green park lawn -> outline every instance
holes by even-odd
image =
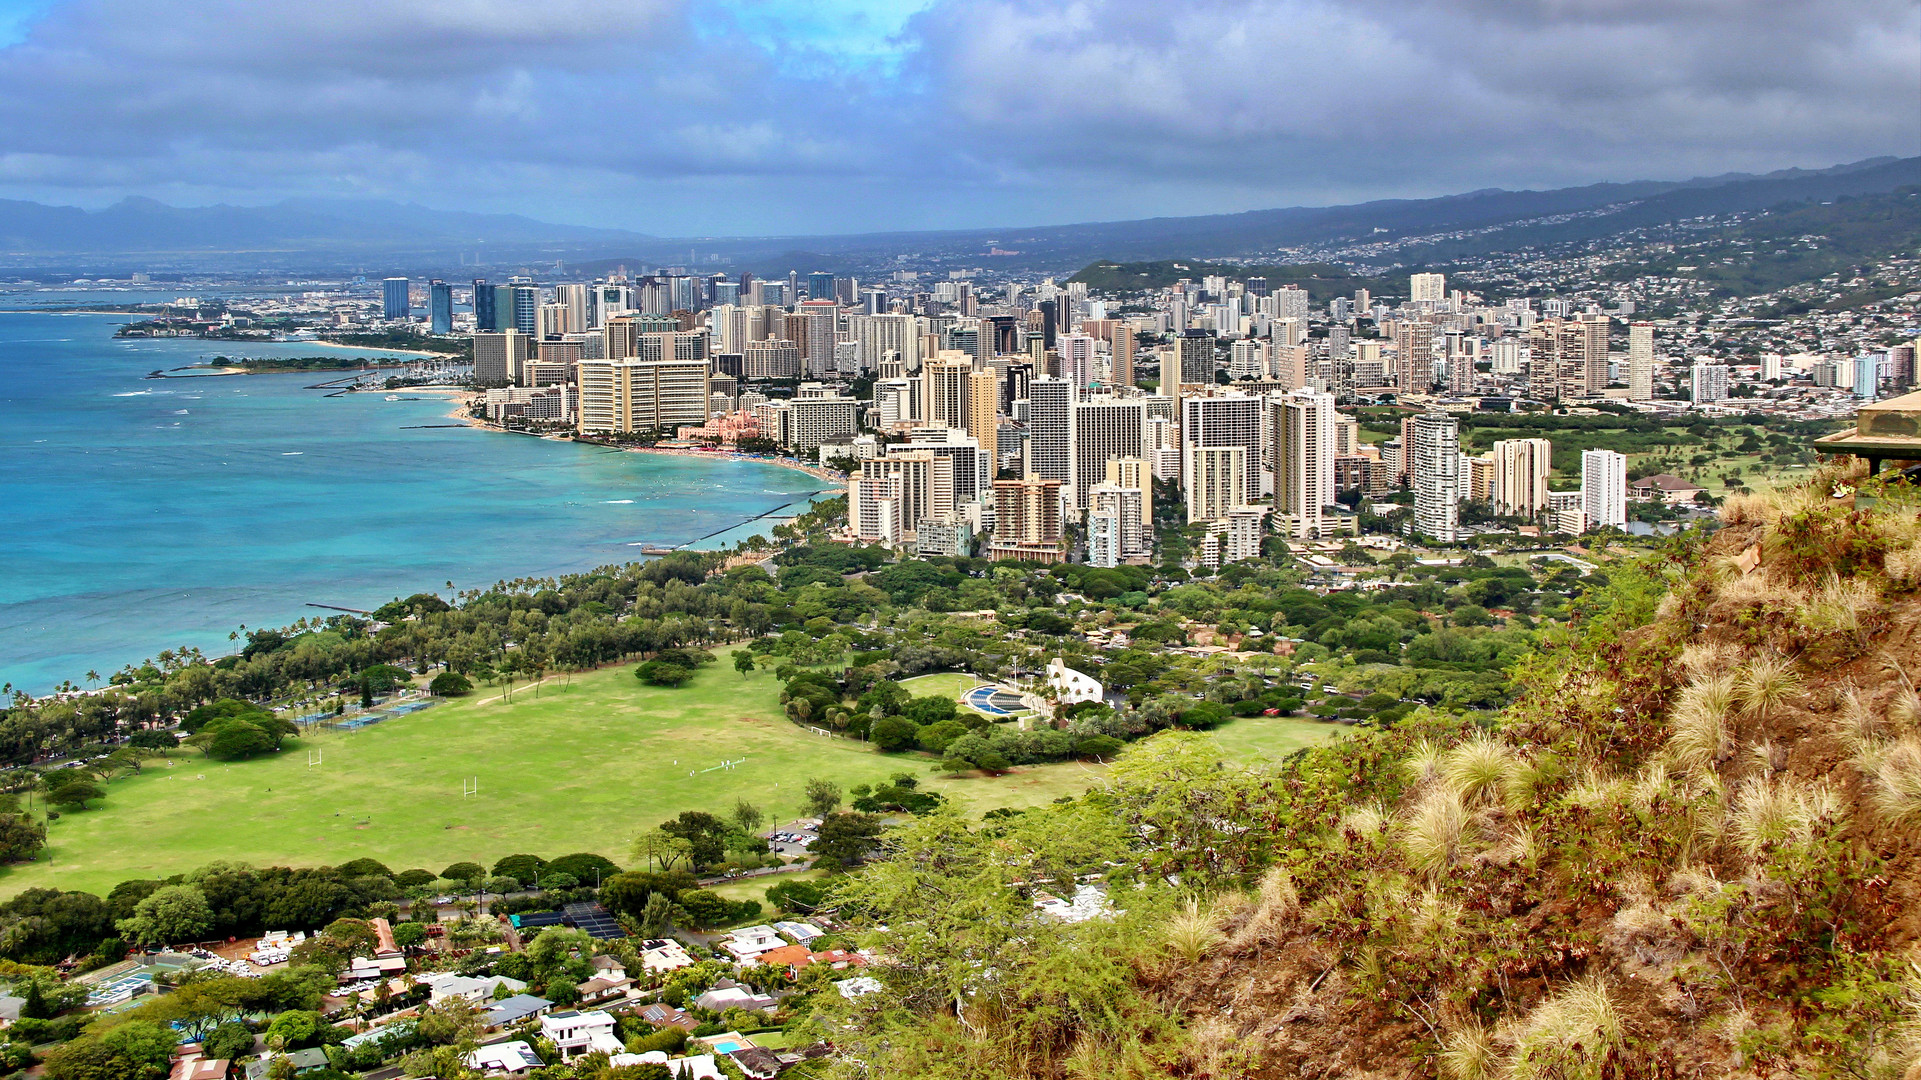
[[[1071,762],[1018,769],[1004,776],[937,777],[927,754],[882,755],[860,742],[815,736],[785,720],[778,702],[780,685],[768,672],[740,676],[725,655],[678,690],[647,687],[633,677],[631,664],[545,683],[538,694],[522,687],[505,703],[496,687],[355,732],[302,737],[273,757],[234,763],[211,762],[191,750],[106,785],[108,797],[50,824],[48,850],[39,861],[0,869],[0,896],[37,886],[105,892],[124,879],[171,875],[221,858],[263,865],[329,865],[368,855],[398,870],[419,867],[435,872],[456,861],[492,862],[524,851],[550,858],[578,851],[600,853],[625,866],[633,837],[685,809],[726,813],[740,797],[760,805],[773,823],[799,817],[805,781],[822,776],[848,788],[908,770],[971,816],[1000,806],[1026,807],[1081,793],[1105,772],[1102,766]],[[1339,731],[1336,725],[1258,718],[1229,724],[1216,733],[1232,756],[1275,757]],[[975,684],[956,676],[956,693]],[[461,794],[477,778],[479,795]],[[323,760],[309,768],[310,751]]]

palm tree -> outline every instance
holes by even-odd
[[[90,685],[97,685],[100,681],[100,676],[96,670],[91,669],[86,673],[85,677]]]

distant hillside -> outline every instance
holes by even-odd
[[[491,215],[433,210],[416,205],[366,200],[290,200],[264,207],[214,206],[180,209],[146,198],[129,198],[99,211],[0,199],[0,253],[45,255],[152,252],[265,251],[401,251],[483,246],[651,240],[639,233],[546,223],[515,215]]]
[[[1291,284],[1305,288],[1313,301],[1322,302],[1363,289],[1384,293],[1406,290],[1405,274],[1391,278],[1360,276],[1327,264],[1310,264],[1270,266],[1174,260],[1121,263],[1106,261],[1094,262],[1068,280],[1087,283],[1092,290],[1115,293],[1166,287],[1181,279],[1197,280],[1210,274],[1242,279],[1254,276],[1266,277],[1270,289]]]

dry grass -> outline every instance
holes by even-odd
[[[1276,866],[1262,876],[1256,896],[1237,913],[1240,924],[1227,940],[1227,948],[1234,952],[1243,952],[1262,946],[1278,944],[1301,915],[1300,899],[1292,878],[1285,868]]]
[[[1513,1080],[1571,1080],[1576,1077],[1596,1076],[1608,1050],[1621,1046],[1624,1032],[1623,1021],[1605,984],[1598,977],[1577,981],[1536,1007],[1515,1032],[1515,1047],[1505,1075]]]
[[[1757,719],[1764,719],[1801,691],[1803,682],[1788,660],[1770,654],[1753,660],[1736,675],[1732,682],[1733,697],[1745,714]]]
[[[1809,842],[1826,827],[1837,824],[1846,817],[1845,804],[1832,790],[1823,784],[1803,789],[1785,780],[1772,781],[1752,780],[1742,789],[1728,818],[1728,833],[1751,858],[1768,848],[1784,844]]]
[[[1418,741],[1411,749],[1408,758],[1402,763],[1409,780],[1417,786],[1432,780],[1438,775],[1443,753],[1441,748],[1425,738]]]
[[[1440,1057],[1441,1074],[1449,1080],[1495,1080],[1500,1074],[1498,1063],[1498,1048],[1493,1031],[1472,1020],[1447,1032],[1443,1039]]]
[[[1197,963],[1222,942],[1222,936],[1216,928],[1213,915],[1204,910],[1197,899],[1189,899],[1168,921],[1163,929],[1163,943],[1175,954],[1188,964]]]
[[[1719,511],[1722,521],[1728,525],[1757,524],[1765,526],[1771,525],[1780,518],[1781,511],[1774,498],[1768,494],[1733,494],[1726,498]]]
[[[1444,875],[1461,857],[1469,816],[1457,793],[1450,788],[1433,789],[1414,808],[1402,827],[1402,844],[1410,864],[1415,870],[1431,879]]]
[[[1521,765],[1513,750],[1497,737],[1483,733],[1474,736],[1448,750],[1440,759],[1440,775],[1459,797],[1463,804],[1472,807],[1488,805],[1503,799]]]
[[[1897,587],[1910,590],[1921,586],[1921,543],[1897,549],[1886,556],[1884,566],[1889,580]]]
[[[1878,600],[1871,585],[1865,580],[1831,578],[1802,604],[1797,613],[1797,621],[1808,634],[1847,646],[1846,655],[1855,655],[1861,647],[1865,619],[1877,606]]]
[[[1725,673],[1738,660],[1739,651],[1732,646],[1722,643],[1699,642],[1690,644],[1683,649],[1680,659],[1681,665],[1691,678],[1713,677]]]
[[[1911,832],[1921,829],[1921,738],[1911,735],[1875,747],[1858,756],[1856,763],[1869,780],[1870,792],[1869,800],[1879,818],[1897,828]]]

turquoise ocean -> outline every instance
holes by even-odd
[[[148,372],[190,365],[217,354],[308,356],[336,351],[304,342],[238,345],[189,339],[114,339],[126,316],[0,310],[0,680],[37,694],[94,669],[103,676],[169,648],[195,646],[214,656],[231,650],[230,632],[334,613],[310,604],[366,609],[413,592],[483,587],[504,579],[553,575],[639,559],[642,545],[725,547],[803,509],[826,484],[806,474],[764,463],[629,453],[456,426],[447,396],[367,392],[330,397],[312,387],[334,373],[147,379]]]

